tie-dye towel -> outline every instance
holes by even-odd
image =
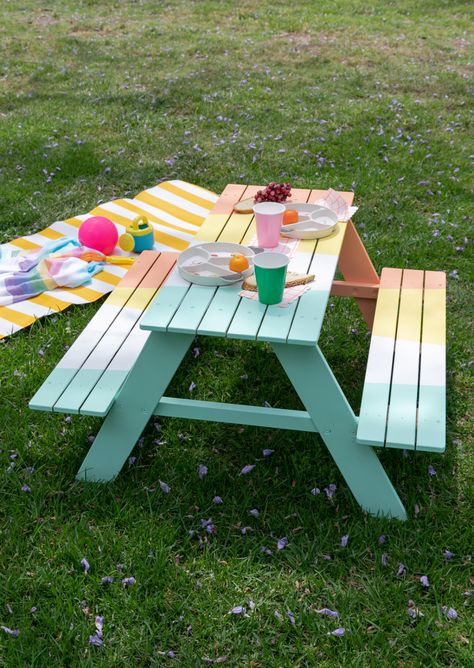
[[[54,223],[46,229],[30,236],[17,239],[0,247],[0,263],[25,251],[41,250],[48,243],[65,237],[77,240],[78,229],[83,221],[92,215],[106,216],[114,222],[120,235],[137,215],[145,215],[155,230],[155,250],[185,250],[218,199],[216,194],[200,187],[180,180],[174,180],[161,183],[139,194],[134,199],[124,198],[101,204],[88,213]],[[72,304],[80,304],[92,302],[113,290],[127,271],[127,267],[109,264],[93,275],[87,284],[76,287],[58,287],[44,291],[36,296],[0,307],[0,340],[31,324],[37,319],[64,310]],[[115,254],[126,254],[118,249]]]

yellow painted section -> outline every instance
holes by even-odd
[[[421,335],[421,318],[422,312],[423,290],[416,288],[410,288],[405,290],[402,288],[400,299],[399,318],[397,332],[397,340],[403,340],[420,341]]]
[[[91,211],[91,215],[96,216],[101,216],[105,217],[109,219],[113,222],[126,227],[132,222],[130,218],[121,215],[110,211],[100,206]]]
[[[75,227],[78,228],[81,226],[84,221],[81,220],[77,218],[73,217],[74,218],[70,218],[64,221],[67,224]]]
[[[137,287],[129,300],[126,305],[126,308],[130,308],[136,310],[143,311],[154,296],[156,292],[156,288],[149,288]]]
[[[388,289],[379,289],[375,316],[372,331],[372,335],[395,339],[396,327],[399,302],[399,289],[390,288]]]
[[[317,240],[306,239],[300,240],[298,244],[296,249],[297,253],[303,253],[312,255],[315,251],[316,245]]]
[[[115,203],[128,210],[139,215],[143,215],[147,217],[150,221],[155,222],[163,226],[183,232],[183,233],[192,234],[191,230],[176,225],[163,220],[157,216],[129,201],[120,199],[115,201]]]
[[[35,316],[18,312],[6,306],[0,307],[0,318],[8,321],[21,327],[25,327],[30,325],[36,320]]]
[[[318,244],[316,250],[316,254],[334,255],[338,256],[340,253],[345,233],[347,227],[347,223],[340,222],[338,223],[334,232],[327,237],[322,238],[318,240]]]
[[[61,233],[54,230],[50,228],[47,228],[38,233],[42,236],[43,236],[48,239],[55,240],[59,238],[64,237],[64,233]]]
[[[141,192],[135,199],[147,202],[147,203],[189,223],[199,226],[203,223],[203,217],[197,215],[187,211],[171,203],[161,199],[147,192]]]
[[[29,299],[30,302],[36,304],[43,306],[53,311],[60,311],[66,308],[71,305],[71,303],[43,293],[34,297]]]
[[[256,237],[256,224],[254,219],[253,219],[242,240],[241,243],[246,246],[251,245],[252,240]]]
[[[425,289],[424,294],[423,316],[422,335],[422,342],[442,345],[446,345],[446,293],[444,289]]]
[[[121,277],[106,271],[102,271],[97,274],[93,277],[101,281],[109,284],[115,286],[120,282],[121,278]]]
[[[178,196],[204,208],[208,209],[212,206],[212,202],[196,195],[169,182],[165,182],[158,185],[159,188],[166,190]]]
[[[236,213],[231,215],[218,240],[220,242],[240,243],[243,238],[254,214],[240,214]]]
[[[41,248],[41,245],[39,244],[34,243],[24,238],[18,238],[10,242],[13,245],[23,250],[35,250]]]
[[[229,217],[227,214],[210,214],[195,236],[195,239],[200,242],[206,242],[215,241],[224,227]]]
[[[115,306],[120,308],[125,304],[132,294],[135,288],[129,287],[123,287],[119,286],[112,291],[108,297],[105,303],[109,305]]]
[[[87,302],[92,302],[104,296],[104,293],[96,291],[92,289],[84,287],[79,287],[75,288],[61,288],[66,292],[70,292],[83,299]]]

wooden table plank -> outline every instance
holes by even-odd
[[[418,385],[422,312],[424,271],[412,270],[403,270],[400,303],[394,358],[390,399],[387,422],[386,447],[414,449],[416,433]]]

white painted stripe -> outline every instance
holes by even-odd
[[[219,199],[218,195],[207,190],[199,188],[199,187],[187,182],[179,180],[171,180],[170,183],[192,194],[194,194],[202,198],[207,200],[211,203],[215,203]]]
[[[63,221],[57,221],[49,227],[57,232],[69,238],[72,238],[77,240],[78,236],[78,232],[79,228],[69,224]]]
[[[108,365],[111,359],[123,342],[141,314],[135,309],[124,307],[117,318],[108,329],[106,334],[94,349],[83,365],[82,369],[105,369]]]
[[[371,339],[370,348],[366,371],[365,384],[369,383],[376,384],[390,384],[392,368],[394,342],[392,338],[388,337],[382,337],[373,335]]]
[[[89,283],[85,283],[82,287],[88,288],[94,290],[103,294],[106,294],[112,291],[116,286],[93,277]]]
[[[419,361],[420,343],[416,341],[403,340],[397,339],[396,343],[392,384],[404,385],[405,384],[418,385],[418,375]]]
[[[203,218],[207,217],[209,210],[174,194],[158,186],[146,191],[147,192],[154,196],[178,207]]]
[[[310,273],[315,273],[315,279],[312,283],[308,284],[312,291],[321,291],[330,292],[338,259],[338,255],[333,255],[319,254],[315,253],[310,269]]]
[[[445,345],[422,343],[420,378],[420,385],[428,385],[444,387],[446,383],[446,363],[445,358],[446,354]]]
[[[139,324],[137,324],[127,338],[113,359],[112,359],[108,369],[113,370],[128,371],[132,368],[147,339],[150,334],[150,331],[140,329]]]
[[[72,292],[67,292],[58,288],[53,291],[48,291],[44,292],[44,294],[57,299],[74,304],[79,304],[90,303],[89,301],[77,295]]]
[[[0,317],[0,335],[4,336],[8,336],[15,332],[20,330],[22,327]]]
[[[161,219],[165,222],[179,226],[188,230],[193,234],[199,229],[199,226],[189,223],[143,201],[126,199],[126,201],[141,209],[146,213],[149,213]],[[150,221],[155,227],[159,224],[154,221]],[[174,229],[169,234],[174,234]],[[169,230],[171,228],[163,228]]]
[[[37,317],[42,317],[48,314],[55,313],[56,311],[50,308],[37,304],[33,303],[28,300],[24,300],[15,303],[8,307],[20,313]]]

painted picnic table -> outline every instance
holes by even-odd
[[[118,473],[156,407],[159,414],[230,421],[319,432],[361,506],[373,513],[382,513],[397,517],[405,517],[403,506],[373,450],[359,447],[355,440],[357,421],[317,344],[343,243],[349,223],[339,223],[334,235],[318,240],[300,240],[288,270],[317,275],[309,291],[288,307],[268,306],[240,297],[240,285],[211,288],[186,283],[175,268],[141,320],[141,328],[152,332],[110,411],[81,468],[79,478],[107,481]],[[168,399],[160,405],[160,400],[196,334],[269,342],[306,407],[306,412],[223,405],[217,403]],[[236,200],[252,196],[258,188],[234,185],[227,188],[197,235],[196,243],[215,240],[250,244],[255,236],[255,226],[252,215],[232,213],[232,207]],[[354,241],[346,251],[347,274],[357,265],[350,253],[359,253],[359,281],[362,266],[368,279],[378,284],[378,277],[369,260],[360,262],[364,250],[352,228],[351,235]],[[292,200],[314,202],[325,194],[321,191],[296,190]],[[350,205],[353,193],[343,193]]]

